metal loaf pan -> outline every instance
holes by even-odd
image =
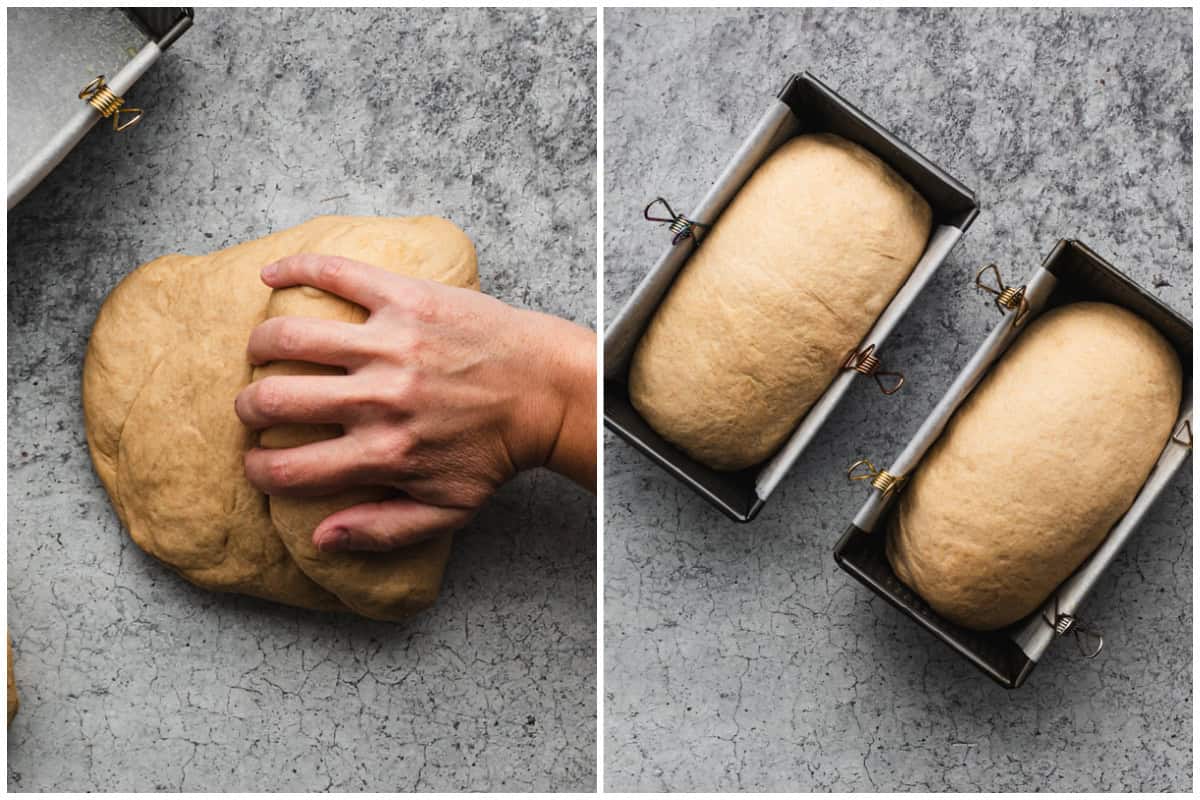
[[[962,628],[940,617],[920,597],[897,579],[885,555],[885,530],[897,496],[874,489],[834,549],[837,564],[1004,687],[1012,689],[1022,685],[1057,635],[1047,620],[1076,618],[1083,601],[1144,517],[1150,506],[1190,455],[1192,404],[1192,325],[1078,241],[1061,240],[1025,285],[1029,319],[1046,309],[1076,301],[1091,300],[1107,302],[1127,308],[1153,324],[1176,349],[1183,369],[1184,385],[1180,413],[1173,430],[1189,444],[1168,440],[1156,465],[1132,505],[1093,554],[1052,594],[1043,608],[1000,632],[980,632]],[[1027,328],[1027,320],[1015,328],[1009,312],[979,348],[895,462],[886,470],[893,475],[910,476],[959,406],[1017,336]]]
[[[878,353],[886,338],[979,212],[974,193],[806,72],[791,78],[689,218],[712,224],[756,168],[780,145],[800,133],[831,132],[862,145],[891,166],[923,195],[933,208],[933,232],[921,259],[861,344],[874,344]],[[694,247],[692,238],[668,247],[609,326],[604,337],[605,388],[604,415],[608,427],[737,522],[751,521],[841,400],[857,373],[845,370],[832,382],[777,453],[762,463],[737,472],[718,472],[688,457],[655,433],[631,405],[627,387],[628,369],[636,344]]]

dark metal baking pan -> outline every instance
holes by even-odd
[[[163,52],[190,28],[194,20],[194,9],[189,7],[131,7],[122,9],[158,46]]]
[[[978,213],[978,205],[972,192],[809,73],[792,76],[702,202],[688,216],[713,223],[755,168],[780,145],[799,133],[832,132],[857,143],[879,156],[917,189],[933,208],[934,230],[921,261],[863,341],[880,346]],[[632,407],[627,386],[629,362],[637,342],[678,272],[684,267],[694,243],[689,238],[667,248],[605,332],[604,414],[606,426],[737,522],[752,520],[848,389],[856,373],[847,371],[838,376],[793,432],[792,438],[768,461],[736,472],[720,472],[697,462],[661,438]]]
[[[895,512],[896,493],[886,496],[875,489],[834,549],[835,560],[841,567],[1001,685],[1011,689],[1022,686],[1055,636],[1039,611],[1005,629],[993,632],[972,631],[948,622],[896,577],[885,555],[885,531],[891,513]],[[1026,286],[1043,296],[1031,298],[1031,313],[1080,300],[1104,301],[1127,308],[1153,324],[1175,348],[1183,368],[1185,393],[1176,430],[1191,421],[1192,325],[1079,241],[1061,240]],[[1075,612],[1167,482],[1190,455],[1190,447],[1170,441],[1135,502],[1094,554],[1052,595],[1056,610],[1060,602]],[[940,403],[889,472],[904,476],[919,468],[919,458],[933,442],[960,403],[1021,332],[1012,330],[1007,315],[955,381],[956,400]]]

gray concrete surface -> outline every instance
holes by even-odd
[[[8,608],[23,706],[7,738],[9,790],[589,790],[595,781],[595,499],[551,474],[529,474],[503,490],[457,543],[440,602],[410,625],[392,625],[323,615],[195,589],[138,550],[121,529],[89,464],[80,415],[79,372],[90,325],[105,294],[135,265],[167,252],[206,252],[326,213],[446,215],[468,230],[477,245],[484,289],[509,301],[594,324],[595,13],[591,10],[505,11],[200,11],[192,29],[127,97],[148,110],[143,125],[119,137],[98,126],[44,184],[9,214],[8,317]]]
[[[674,11],[608,9],[606,21],[605,207],[606,319],[614,314],[664,245],[664,231],[640,220],[641,206],[660,193],[685,210],[698,200],[790,73],[808,69],[978,192],[983,212],[890,342],[890,363],[903,363],[911,383],[893,399],[858,384],[754,524],[738,527],[611,434],[606,444],[606,787],[657,790],[809,789],[864,790],[1186,790],[1192,787],[1192,482],[1190,465],[1169,489],[1085,608],[1108,641],[1102,656],[1086,662],[1065,642],[1056,646],[1022,689],[1009,694],[835,567],[830,551],[866,493],[843,478],[846,466],[861,454],[886,460],[896,454],[997,319],[986,298],[969,286],[974,268],[995,259],[1011,274],[1027,274],[1061,237],[1079,237],[1190,319],[1192,304],[1192,73],[1190,11]]]

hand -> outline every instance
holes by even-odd
[[[556,317],[513,308],[478,292],[407,278],[348,259],[298,255],[263,268],[262,281],[275,289],[308,284],[364,307],[370,315],[363,325],[294,317],[269,318],[251,333],[247,356],[255,366],[282,359],[342,367],[346,374],[329,376],[268,376],[245,387],[234,402],[239,419],[254,431],[285,423],[340,424],[342,436],[288,449],[252,449],[244,458],[249,481],[267,494],[323,495],[361,486],[387,486],[399,491],[395,499],[359,505],[332,514],[313,531],[318,549],[387,550],[466,525],[487,497],[519,471],[545,465],[593,491],[595,482],[595,334]]]

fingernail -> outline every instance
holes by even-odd
[[[318,549],[322,551],[329,552],[348,549],[350,541],[350,533],[346,528],[338,527],[328,531],[323,535],[318,544]]]
[[[261,278],[265,281],[269,280],[275,276],[278,271],[278,267],[277,263],[271,263],[264,267],[261,272]]]

